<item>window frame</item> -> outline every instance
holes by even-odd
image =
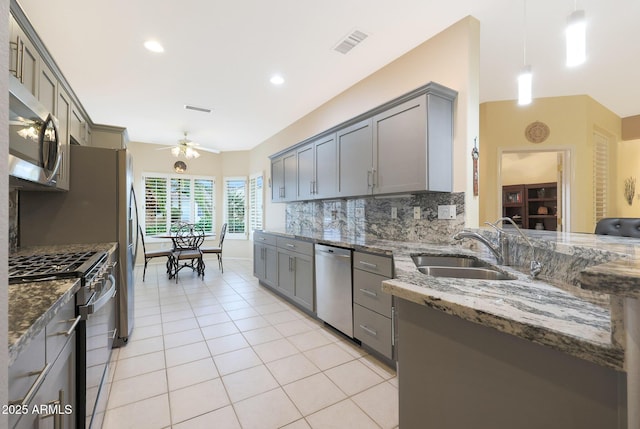
[[[248,188],[248,181],[247,176],[225,176],[223,179],[223,223],[227,223],[227,229],[225,239],[240,240],[248,240],[248,204],[247,200]],[[233,227],[229,221],[229,205],[228,192],[229,188],[227,183],[233,181],[242,181],[244,184],[243,188],[244,194],[243,214],[244,230],[243,232],[234,232]]]
[[[143,172],[141,176],[141,194],[144,198],[142,206],[142,218],[141,225],[145,234],[145,238],[155,240],[160,235],[167,234],[171,228],[172,220],[171,214],[172,200],[171,183],[172,179],[188,180],[190,182],[189,199],[189,223],[195,223],[196,213],[195,183],[199,180],[206,181],[211,181],[211,201],[212,205],[211,210],[211,231],[206,232],[216,233],[217,226],[216,217],[216,176],[192,175],[151,172]],[[147,201],[146,190],[147,179],[164,180],[165,190],[164,215],[166,218],[165,232],[158,231],[154,234],[147,234]]]
[[[253,235],[255,230],[262,230],[264,227],[264,210],[265,188],[265,184],[264,175],[262,171],[251,174],[249,177],[248,186],[248,215],[249,235],[249,239],[253,241]],[[253,183],[259,178],[261,178],[261,189],[253,191]],[[256,197],[260,194],[259,198]],[[255,218],[258,221],[254,221]]]

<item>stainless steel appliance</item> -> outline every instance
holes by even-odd
[[[116,346],[125,345],[133,329],[134,311],[134,282],[133,273],[137,248],[138,221],[135,194],[133,190],[133,171],[131,154],[125,149],[111,149],[72,145],[70,149],[70,188],[68,192],[19,192],[19,246],[63,244],[119,242],[117,326],[118,334]]]
[[[57,174],[60,166],[62,153],[58,133],[58,120],[13,76],[9,74],[9,147],[8,166],[11,186],[18,188],[39,188],[46,187],[55,188],[57,183]]]
[[[76,327],[76,347],[75,351],[76,367],[75,393],[76,403],[74,408],[76,423],[73,427],[82,428],[101,427],[109,394],[108,371],[114,339],[117,333],[115,322],[115,300],[118,289],[117,285],[118,256],[117,251],[110,253],[89,251],[64,253],[11,256],[8,262],[10,284],[62,278],[77,277],[81,278],[81,287],[76,295],[76,316],[81,317]]]
[[[316,302],[317,316],[325,322],[348,336],[353,338],[353,314],[352,281],[352,250],[331,246],[315,244]]]

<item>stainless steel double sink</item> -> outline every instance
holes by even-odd
[[[441,277],[490,280],[513,280],[517,278],[502,271],[488,263],[472,256],[462,255],[441,255],[419,254],[412,254],[411,257],[419,272],[428,275],[436,277]]]

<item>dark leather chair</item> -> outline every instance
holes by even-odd
[[[167,266],[167,272],[169,272],[171,263],[170,258],[173,249],[169,249],[147,250],[146,248],[144,236],[141,225],[138,228],[141,239],[142,246],[144,254],[143,282],[145,279],[146,273],[146,269],[149,261],[154,258],[161,257],[166,257],[167,259],[166,268]]]
[[[603,218],[596,224],[595,234],[628,237],[640,238],[640,218]]]

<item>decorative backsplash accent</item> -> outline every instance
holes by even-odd
[[[288,203],[286,209],[286,232],[294,234],[307,233],[329,233],[334,232],[346,236],[433,243],[450,243],[452,235],[464,227],[464,192],[458,193],[423,193],[414,195],[358,198]],[[438,205],[451,205],[456,204],[456,220],[438,220]],[[414,207],[419,207],[421,212],[420,220],[414,218]],[[392,219],[392,208],[397,209],[397,218]]]

